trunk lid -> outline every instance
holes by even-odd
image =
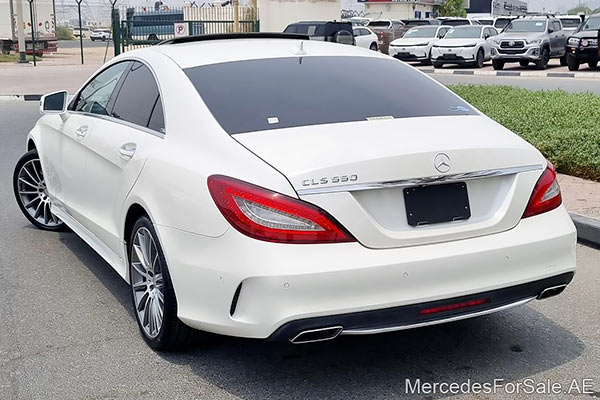
[[[430,117],[356,122],[283,129],[232,135],[237,141],[285,175],[301,198],[326,210],[351,232],[364,246],[372,248],[390,248],[462,239],[495,233],[513,228],[520,220],[532,190],[545,165],[545,159],[535,148],[508,130],[486,117],[472,116]],[[419,226],[409,226],[405,205],[403,188],[449,182],[466,182],[471,216],[466,220]],[[448,170],[435,158],[441,154],[446,156]]]

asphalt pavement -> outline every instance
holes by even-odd
[[[0,399],[138,399],[153,398],[188,399],[383,399],[403,396],[408,386],[406,380],[426,382],[488,383],[498,379],[513,383],[522,383],[531,378],[535,384],[557,383],[566,388],[576,383],[580,388],[591,382],[587,395],[573,397],[562,394],[528,397],[555,399],[573,398],[590,399],[600,397],[600,250],[578,245],[578,272],[574,281],[562,295],[498,314],[416,330],[364,337],[343,337],[334,341],[302,346],[214,336],[196,336],[188,348],[173,354],[153,352],[141,339],[133,314],[128,286],[95,252],[73,233],[49,233],[34,229],[20,213],[13,197],[11,179],[14,164],[24,151],[26,134],[39,116],[36,102],[0,102],[0,251]],[[499,395],[460,395],[455,398],[495,398],[510,399],[526,397],[500,391]],[[432,395],[427,398],[440,398],[446,395]]]

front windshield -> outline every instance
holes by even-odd
[[[430,28],[432,27],[428,27],[426,28],[414,28],[410,30],[405,34],[404,38],[431,38],[435,37],[437,31],[437,27]]]
[[[506,27],[505,32],[546,32],[546,21],[530,20],[514,20]]]
[[[589,18],[585,23],[582,29],[583,30],[585,31],[590,30],[599,30],[600,28],[600,17],[592,17],[594,18]]]
[[[480,38],[482,27],[463,27],[461,28],[455,28],[451,30],[446,34],[445,39],[471,38]]]

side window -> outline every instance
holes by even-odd
[[[148,126],[148,128],[158,132],[165,133],[164,124],[164,117],[161,99],[160,96],[158,96],[153,110],[151,116]]]
[[[153,111],[159,95],[159,91],[154,78],[150,70],[144,65],[136,61],[125,79],[116,98],[112,112],[112,116],[144,127],[148,126]]]
[[[295,25],[290,25],[285,29],[284,33],[297,33],[297,26]]]
[[[557,20],[557,21],[554,22],[555,26],[555,31],[558,32],[562,30],[562,26],[561,22]]]
[[[77,98],[71,110],[103,115],[108,115],[108,108],[109,102],[114,91],[127,69],[131,66],[131,62],[121,62],[110,67],[98,75],[84,87]]]

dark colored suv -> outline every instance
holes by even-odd
[[[596,68],[600,57],[598,44],[600,40],[600,14],[596,14],[589,17],[568,40],[567,49],[567,64],[570,71],[577,71],[582,63],[587,63],[590,68]]]
[[[344,44],[354,45],[355,43],[352,24],[349,22],[327,21],[300,21],[289,25],[285,28],[284,33],[294,33],[308,35],[313,40],[319,40]]]

